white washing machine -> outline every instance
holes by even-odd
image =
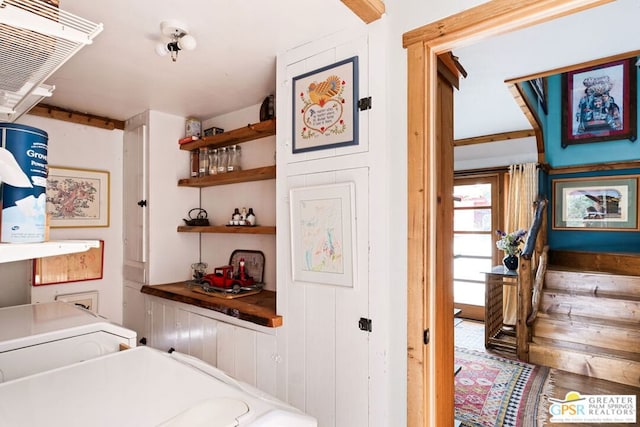
[[[56,368],[118,351],[123,347],[136,347],[136,333],[113,323],[89,311],[68,303],[58,301],[49,303],[31,304],[0,308],[0,383],[6,381]]]
[[[228,376],[221,371],[193,357],[176,353],[171,354],[147,347],[141,346],[21,378],[0,384],[0,419],[4,425],[15,427],[58,427],[89,426],[96,427],[129,426],[196,427],[200,426],[219,427],[245,426],[258,427],[315,427],[318,423],[315,419],[282,402]]]

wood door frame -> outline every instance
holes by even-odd
[[[441,230],[451,228],[452,219],[435,214],[441,202],[439,192],[446,191],[438,174],[440,158],[436,140],[439,133],[435,109],[437,94],[437,56],[458,47],[493,36],[551,20],[614,1],[607,0],[492,0],[478,6],[403,34],[403,47],[407,49],[407,138],[408,196],[407,275],[408,285],[407,324],[407,426],[440,426],[453,425],[453,372],[448,376],[437,367],[452,364],[454,343],[439,342],[449,334],[453,320],[452,310],[436,309],[441,301],[451,298],[451,284],[446,284],[446,277],[450,277],[451,261],[439,264],[435,249],[444,237]],[[422,345],[424,332],[430,330],[430,344]]]

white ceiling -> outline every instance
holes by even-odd
[[[60,0],[61,9],[104,24],[104,31],[96,37],[94,44],[84,48],[46,82],[56,86],[53,97],[44,101],[50,104],[78,111],[124,120],[147,109],[204,119],[259,103],[275,90],[275,60],[278,53],[348,27],[364,24],[340,0],[191,0],[187,2],[174,0],[112,0],[108,1]],[[469,74],[455,96],[455,139],[531,128],[506,88],[503,80],[528,75],[640,48],[640,2],[636,0],[619,0],[599,8],[513,33],[486,40],[454,51]],[[167,57],[156,56],[154,49],[160,38],[160,22],[169,18],[183,21],[197,41],[195,51],[181,51],[175,64]]]
[[[104,31],[95,38],[93,44],[84,48],[57,71],[47,82],[56,86],[53,97],[42,102],[78,111],[123,120],[149,109],[204,119],[260,103],[266,96],[275,92],[275,62],[277,53],[351,26],[364,24],[340,0],[262,0],[248,1],[226,0],[112,0],[106,1],[60,0],[60,8],[91,21],[104,24]],[[181,51],[175,64],[168,56],[160,57],[155,52],[155,46],[161,39],[160,22],[171,19],[182,21],[196,39],[197,47],[192,51]]]

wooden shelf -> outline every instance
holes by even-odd
[[[223,225],[221,226],[178,226],[177,231],[182,232],[209,233],[246,234],[261,234],[265,235],[276,234],[276,226],[229,226]]]
[[[198,140],[180,145],[180,149],[190,151],[203,147],[214,148],[220,148],[274,135],[276,132],[276,124],[275,119],[272,119],[260,122],[212,136],[203,137]]]
[[[228,172],[220,174],[193,178],[180,179],[178,182],[178,186],[189,187],[205,187],[231,184],[264,180],[272,179],[276,179],[276,165],[233,172]]]

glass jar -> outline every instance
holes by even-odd
[[[209,172],[209,166],[208,149],[205,147],[203,147],[199,149],[199,167],[198,176],[202,177],[203,176],[207,176]]]
[[[209,152],[209,175],[216,175],[218,172],[218,150],[216,149],[210,149]]]
[[[227,147],[224,147],[218,150],[218,164],[217,169],[219,174],[227,172],[228,162],[228,152]]]
[[[192,178],[198,176],[199,172],[199,150],[195,149],[197,150],[194,150],[190,151],[190,174]]]
[[[238,171],[242,168],[240,167],[241,149],[239,145],[235,145],[229,148],[229,157],[228,162],[227,171]]]

